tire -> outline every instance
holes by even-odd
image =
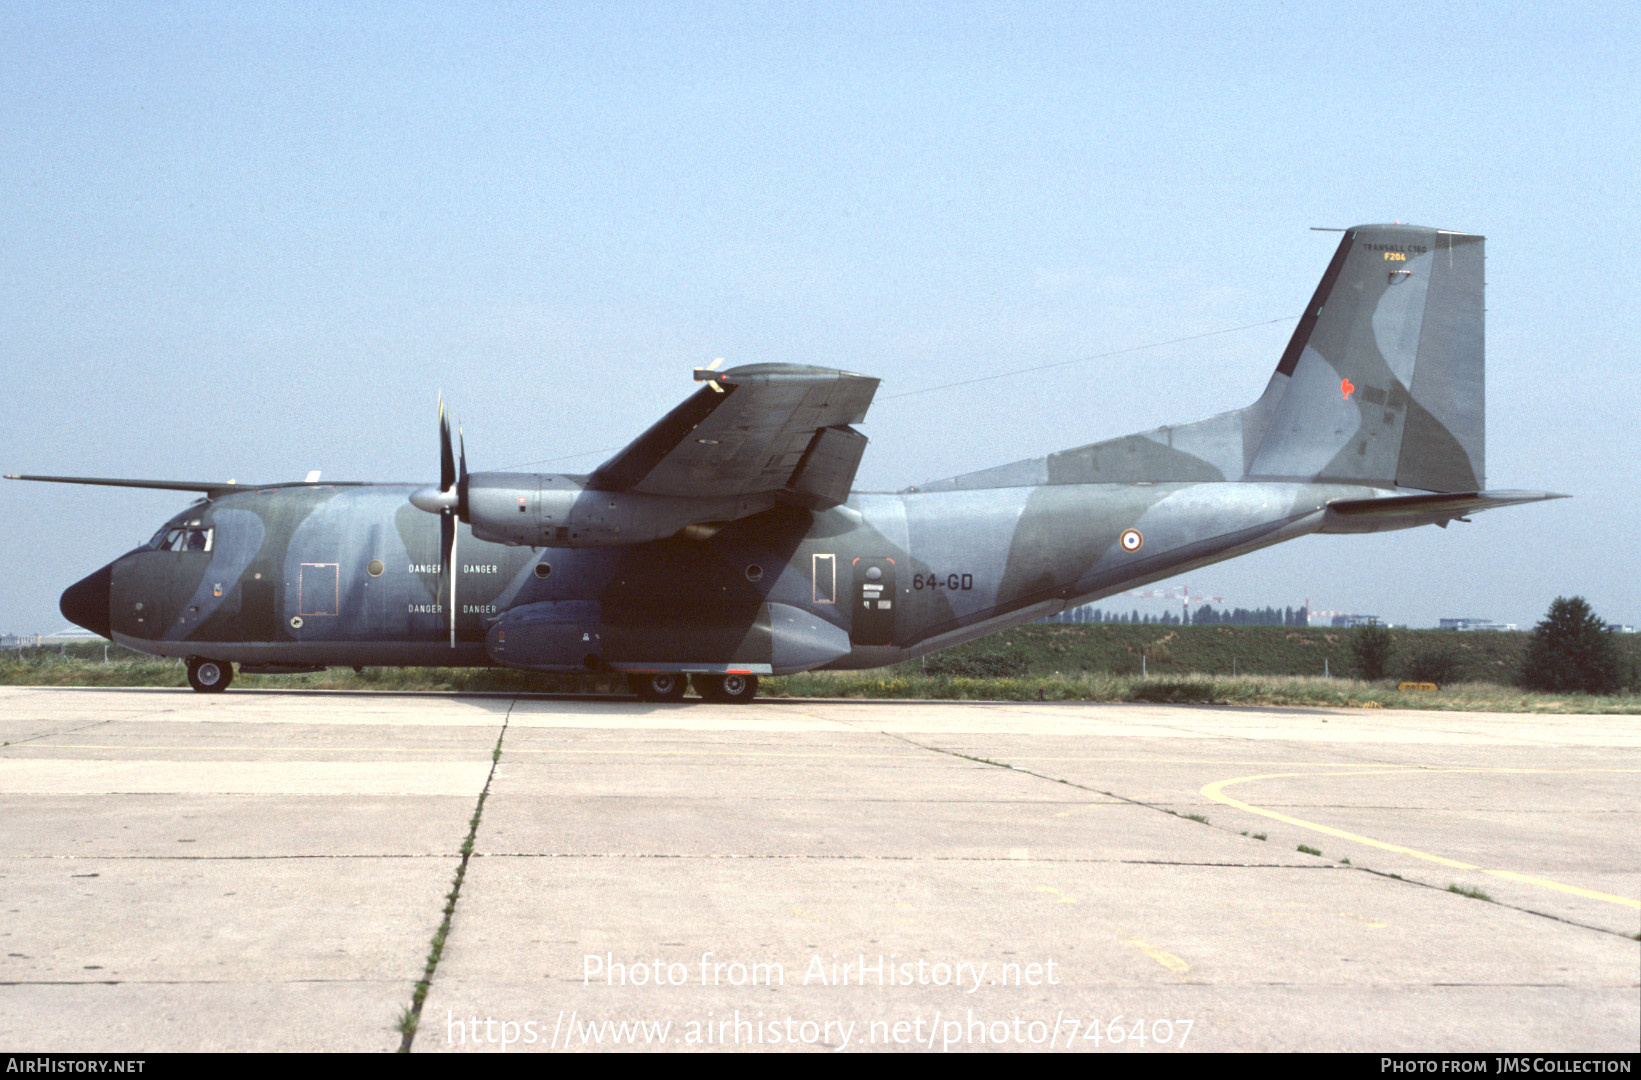
[[[742,674],[711,675],[698,674],[691,677],[703,700],[718,703],[741,704],[749,703],[755,698],[758,682],[757,676]]]
[[[629,687],[641,700],[653,702],[677,702],[683,698],[688,684],[687,676],[677,673],[635,673],[627,676]]]
[[[215,693],[224,691],[233,681],[234,669],[230,662],[213,660],[199,657],[190,657],[187,661],[187,675],[189,683],[195,691],[205,693]]]

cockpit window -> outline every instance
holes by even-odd
[[[149,544],[150,549],[178,552],[208,552],[212,550],[215,529],[208,527],[190,526],[192,527],[167,527],[156,534]]]

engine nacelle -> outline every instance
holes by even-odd
[[[687,498],[599,490],[587,487],[587,477],[552,474],[475,473],[468,476],[465,502],[467,519],[476,538],[492,542],[540,547],[594,547],[640,543],[669,537],[690,526],[725,522],[758,513],[776,504],[774,493],[715,499]]]

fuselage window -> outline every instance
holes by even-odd
[[[816,604],[834,604],[836,600],[836,554],[813,554],[812,559],[812,602]]]

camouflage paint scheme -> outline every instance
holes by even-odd
[[[455,525],[455,617],[440,525],[453,519],[423,509],[429,489],[381,485],[285,485],[259,490],[216,486],[167,525],[213,530],[210,551],[134,550],[64,593],[64,613],[91,628],[105,595],[111,637],[143,652],[263,665],[504,665],[536,669],[775,674],[818,668],[869,668],[925,654],[1181,572],[1314,532],[1362,532],[1440,524],[1486,508],[1549,498],[1545,493],[1484,491],[1482,237],[1406,226],[1363,226],[1347,231],[1263,395],[1248,408],[884,494],[848,491],[865,440],[840,420],[862,416],[877,380],[821,369],[767,364],[702,375],[716,379],[589,478],[482,474],[461,477],[460,512],[480,515]],[[796,391],[768,432],[719,437],[712,417],[746,385],[742,413],[782,387],[810,388],[830,379],[832,413],[792,422]],[[548,522],[554,485],[615,518],[619,494],[636,492],[663,510],[619,518],[637,536],[647,519],[660,539],[570,538],[565,517]],[[737,484],[713,484],[749,460]],[[518,521],[499,516],[517,494]],[[755,455],[734,440],[763,438]]]

